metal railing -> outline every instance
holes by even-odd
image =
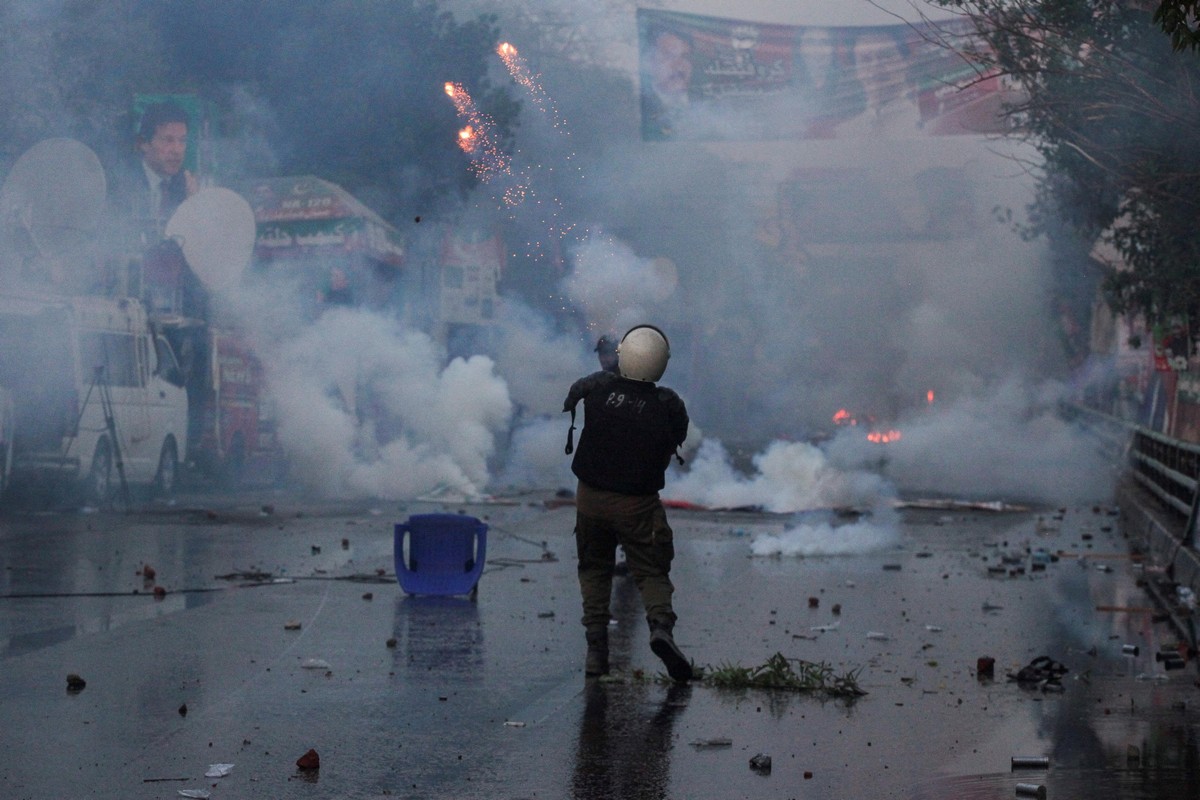
[[[1076,404],[1064,404],[1063,411],[1066,416],[1090,430],[1117,455],[1123,452],[1128,464],[1132,478],[1179,516],[1185,545],[1194,546],[1200,483],[1200,445],[1181,441],[1110,415]]]

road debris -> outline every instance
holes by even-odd
[[[311,748],[296,760],[296,766],[302,770],[318,770],[320,766],[320,758],[316,750]]]
[[[771,756],[762,753],[758,753],[749,759],[749,765],[751,769],[761,774],[769,774],[771,770],[772,762]]]
[[[1038,688],[1045,692],[1063,691],[1062,678],[1069,670],[1066,666],[1045,656],[1039,656],[1015,674],[1009,674],[1009,681],[1015,681],[1024,688]]]
[[[217,778],[224,777],[230,774],[235,765],[230,763],[219,763],[209,765],[204,777],[211,778]]]
[[[86,686],[86,681],[79,675],[75,673],[69,673],[66,677],[68,693],[80,693]]]
[[[724,748],[732,746],[732,739],[723,737],[716,737],[705,739],[697,739],[688,743],[698,749]]]

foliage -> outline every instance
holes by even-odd
[[[0,176],[15,158],[39,140],[55,136],[67,136],[85,141],[105,159],[117,158],[130,144],[124,128],[133,93],[163,85],[162,46],[157,34],[148,21],[135,13],[136,0],[113,0],[103,3],[68,0],[61,3],[12,2],[0,4],[0,127]]]
[[[1086,0],[939,0],[944,5],[960,7],[972,19],[984,46],[969,53],[985,69],[996,69],[1023,91],[1024,99],[1008,110],[1040,154],[1038,195],[1031,210],[1030,234],[1053,234],[1060,228],[1089,246],[1100,236],[1108,237],[1129,268],[1111,272],[1105,281],[1113,307],[1120,312],[1144,312],[1151,321],[1194,317],[1200,307],[1200,196],[1193,190],[1200,171],[1200,141],[1189,134],[1200,126],[1200,61],[1172,53],[1171,42],[1154,27],[1149,10],[1126,3],[1097,4]]]
[[[780,653],[776,653],[763,664],[751,668],[738,665],[723,664],[715,668],[708,667],[698,671],[704,684],[715,688],[726,689],[736,689],[747,688],[804,692],[842,698],[858,697],[867,693],[859,687],[857,680],[858,669],[838,676],[827,664],[787,658]]]
[[[1200,10],[1200,0],[1162,0],[1154,13],[1154,21],[1160,24],[1162,30],[1170,36],[1173,47],[1177,50],[1200,50],[1200,27],[1197,23],[1197,15]]]

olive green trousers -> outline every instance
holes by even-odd
[[[647,620],[651,625],[672,629],[676,619],[672,604],[674,589],[669,574],[674,555],[673,535],[658,495],[628,495],[596,489],[580,481],[576,497],[576,538],[579,580],[583,607],[582,623],[588,629],[607,628],[610,617],[610,603],[617,545],[623,548],[631,577],[640,593]]]

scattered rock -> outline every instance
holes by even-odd
[[[976,673],[978,678],[983,679],[989,679],[994,677],[995,658],[988,656],[982,656],[977,659],[977,668]]]
[[[69,673],[66,679],[68,692],[73,693],[81,692],[86,686],[86,682],[80,675],[73,673]]]
[[[186,717],[188,710],[186,703],[184,703],[178,708],[178,712],[181,717]]]
[[[302,770],[318,770],[320,765],[320,761],[318,753],[313,749],[309,749],[306,753],[301,756],[296,762],[297,767]]]

